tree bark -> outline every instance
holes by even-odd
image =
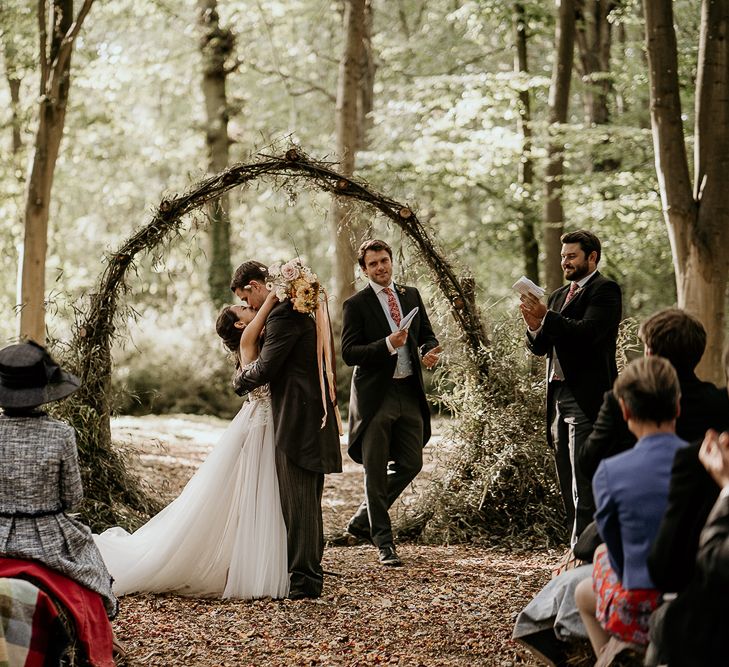
[[[228,167],[230,139],[228,133],[229,110],[226,91],[227,70],[226,63],[235,47],[235,37],[229,29],[221,27],[217,7],[217,0],[198,0],[198,21],[201,32],[200,44],[203,70],[202,89],[204,97],[207,121],[206,130],[206,142],[208,153],[208,169],[211,174],[219,173]],[[230,279],[232,271],[230,239],[229,196],[227,192],[208,202],[206,209],[210,221],[209,234],[208,290],[210,298],[215,306],[219,307],[230,301]]]
[[[40,39],[40,101],[39,120],[26,196],[24,239],[21,276],[20,335],[41,343],[45,343],[45,268],[49,209],[54,173],[63,134],[70,86],[70,68],[73,46],[81,26],[94,0],[85,0],[75,21],[73,19],[73,0],[52,0],[50,21],[46,23],[46,0],[38,0],[38,15]],[[50,46],[48,42],[48,25],[51,29]]]
[[[679,306],[695,314],[707,329],[707,350],[697,370],[700,376],[725,385],[721,361],[724,333],[726,288],[729,277],[729,204],[726,197],[729,177],[729,0],[703,0],[695,104],[695,181],[691,185],[681,115],[677,49],[671,0],[644,0],[647,48],[650,70],[651,118],[656,159],[656,167],[665,219],[672,248]]]
[[[615,2],[608,0],[577,0],[576,41],[579,53],[580,73],[586,86],[584,95],[585,119],[589,125],[607,124],[610,119],[608,101],[612,86],[610,61],[612,38],[611,24],[608,19],[611,11],[615,8]]]
[[[570,84],[574,52],[575,30],[575,9],[574,0],[558,0],[559,11],[555,37],[556,49],[549,95],[549,106],[550,140],[548,148],[548,160],[545,172],[545,202],[543,228],[543,240],[546,290],[551,292],[561,286],[563,279],[560,263],[561,245],[560,239],[564,228],[564,214],[562,205],[563,165],[564,143],[558,136],[558,125],[566,123],[568,113]]]
[[[345,42],[339,68],[336,109],[336,150],[342,174],[349,176],[353,175],[357,150],[364,137],[364,128],[359,126],[364,116],[360,113],[363,67],[365,62],[366,14],[366,0],[346,0],[344,20],[345,28]],[[334,196],[331,203],[329,219],[332,242],[335,248],[335,264],[334,269],[337,301],[339,305],[335,312],[340,312],[342,303],[354,293],[354,268],[356,263],[357,225],[355,209],[349,199]]]
[[[521,228],[522,251],[525,275],[533,281],[539,284],[539,248],[535,233],[535,217],[532,205],[533,165],[531,156],[532,142],[530,92],[527,87],[519,90],[518,101],[518,121],[522,139],[522,147],[518,177],[521,188],[519,209]],[[527,22],[523,3],[518,0],[514,3],[514,30],[516,47],[514,67],[516,72],[523,75],[528,75],[528,43]]]
[[[10,40],[5,40],[4,45],[5,74],[10,94],[11,118],[11,152],[13,156],[17,156],[20,152],[22,148],[22,138],[20,116],[19,110],[20,106],[20,92],[21,80],[16,63],[17,55],[13,46]]]
[[[611,53],[612,41],[612,32],[609,16],[617,4],[611,0],[577,0],[576,39],[580,56],[578,60],[580,72],[585,87],[583,96],[585,112],[585,122],[590,126],[607,125],[610,121],[609,101],[612,89]],[[605,171],[618,169],[619,164],[618,160],[595,156],[593,160],[593,171]],[[610,140],[606,139],[603,143],[607,144]]]

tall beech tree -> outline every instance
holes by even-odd
[[[521,191],[520,207],[522,250],[525,275],[535,282],[539,283],[539,268],[538,264],[539,252],[538,242],[535,235],[535,221],[531,201],[534,171],[532,157],[531,100],[530,89],[524,85],[518,92],[518,123],[522,138],[522,150],[518,175]],[[514,71],[526,77],[529,73],[528,64],[528,23],[523,2],[517,0],[513,6],[513,20],[515,44]]]
[[[557,0],[559,11],[556,25],[555,50],[549,96],[549,112],[550,138],[548,148],[548,158],[545,174],[545,198],[543,224],[543,241],[545,269],[545,284],[548,291],[552,291],[562,285],[563,277],[560,265],[561,244],[560,240],[564,227],[564,213],[562,203],[562,196],[564,161],[564,143],[560,136],[559,126],[567,122],[571,77],[574,54],[575,32],[575,0]]]
[[[618,3],[611,0],[576,0],[576,40],[579,56],[577,63],[579,72],[585,84],[584,101],[585,119],[588,124],[601,125],[607,124],[610,120],[609,105],[609,97],[612,85],[611,76],[611,65],[612,25],[610,21],[610,14]]]
[[[40,79],[39,94],[39,117],[27,187],[24,219],[25,227],[21,279],[20,334],[42,343],[45,341],[45,273],[49,211],[53,179],[63,133],[71,79],[71,56],[76,39],[94,0],[85,0],[74,21],[73,0],[39,0],[37,7],[39,34]]]
[[[198,22],[201,33],[200,43],[203,70],[202,89],[204,97],[207,121],[205,129],[208,154],[208,169],[211,174],[219,173],[229,166],[229,152],[230,140],[228,132],[229,110],[226,91],[226,82],[228,74],[227,62],[235,48],[235,37],[232,31],[221,26],[217,6],[217,0],[198,0]],[[210,221],[208,234],[209,240],[208,288],[211,301],[218,307],[230,301],[229,283],[232,270],[230,240],[229,195],[225,192],[208,202],[207,211]]]
[[[367,0],[346,0],[344,16],[345,41],[339,67],[336,107],[336,152],[340,162],[340,172],[346,176],[351,176],[354,172],[356,153],[363,143],[365,135],[365,115],[362,111],[364,98],[371,107],[372,101],[371,87],[373,76],[369,76],[369,96],[361,94],[367,87],[363,85],[371,71],[367,66],[368,16]],[[335,276],[337,301],[340,305],[354,293],[354,267],[356,260],[355,246],[358,239],[355,209],[349,199],[334,196],[332,200],[329,217],[332,241],[335,247]]]
[[[694,175],[692,185],[682,121],[678,69],[677,45],[672,0],[644,0],[646,39],[650,76],[651,117],[656,167],[664,216],[671,242],[679,305],[698,316],[708,331],[707,350],[698,369],[701,376],[724,384],[721,360],[725,322],[727,280],[729,276],[729,91],[729,0],[702,0],[695,96]]]

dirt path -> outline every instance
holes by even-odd
[[[325,594],[317,601],[229,601],[190,599],[176,596],[133,595],[123,598],[115,630],[128,649],[132,664],[213,666],[218,665],[374,665],[536,665],[534,661],[522,659],[509,638],[516,613],[547,580],[555,554],[529,552],[516,553],[467,545],[433,546],[402,544],[398,549],[405,562],[404,568],[384,568],[378,564],[373,546],[328,547],[324,556]],[[176,495],[216,441],[226,424],[223,420],[180,416],[116,419],[113,424],[115,439],[126,442],[140,453],[139,471],[169,500]],[[362,469],[345,459],[345,473],[327,477],[324,501],[325,533],[339,533],[361,499]],[[437,447],[428,447],[424,472],[418,484],[421,488],[437,465]],[[402,500],[411,501],[418,487]]]

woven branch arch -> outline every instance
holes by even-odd
[[[329,163],[313,160],[293,147],[282,156],[261,155],[252,163],[238,164],[196,184],[183,194],[163,199],[150,222],[143,226],[116,251],[108,256],[108,264],[100,278],[98,288],[91,296],[89,310],[77,326],[71,347],[76,369],[82,380],[81,388],[69,403],[66,416],[77,429],[82,463],[89,474],[86,493],[95,509],[86,508],[87,518],[96,526],[119,522],[119,512],[112,509],[112,505],[122,503],[142,513],[150,510],[143,493],[126,473],[123,465],[116,466],[110,432],[111,343],[114,332],[114,320],[120,293],[125,289],[125,277],[139,253],[153,250],[180,229],[184,216],[229,190],[264,177],[304,179],[321,190],[368,204],[389,218],[409,237],[434,276],[437,284],[447,300],[478,374],[484,379],[488,373],[485,350],[489,343],[474,301],[473,284],[467,280],[459,281],[451,265],[436,249],[433,239],[411,208],[372,190],[366,184],[338,173]],[[109,462],[106,470],[99,474],[99,457]]]

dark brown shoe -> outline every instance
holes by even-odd
[[[402,566],[402,562],[397,554],[393,545],[388,545],[379,548],[379,562],[383,565],[393,567],[397,567]]]

